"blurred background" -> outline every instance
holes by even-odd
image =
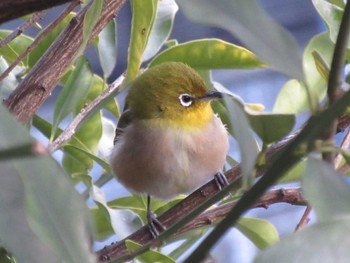
[[[219,82],[239,96],[246,102],[263,104],[266,111],[271,111],[278,92],[289,78],[271,69],[260,69],[258,70],[217,70],[212,73],[215,81]],[[317,33],[324,31],[324,26],[315,10],[311,1],[299,0],[260,0],[260,4],[272,17],[291,32],[298,41],[301,53],[310,39]],[[216,262],[234,262],[247,263],[251,262],[258,251],[254,245],[238,231],[233,229],[220,242],[213,251],[212,255]],[[195,39],[206,38],[219,38],[233,43],[240,44],[236,38],[227,32],[217,28],[204,26],[192,23],[179,11],[176,16],[173,31],[170,39],[175,39],[180,43]],[[246,216],[265,218],[274,224],[281,236],[293,232],[303,213],[305,207],[296,207],[289,205],[282,204],[272,206],[267,209],[259,208],[249,212]],[[117,43],[118,60],[114,71],[108,80],[112,82],[125,70],[130,32],[131,13],[129,3],[126,3],[116,18],[117,22]],[[102,188],[109,200],[130,194],[115,181]],[[39,115],[50,121],[52,120],[53,103],[60,89],[56,89],[50,98],[40,110]],[[90,47],[86,53],[95,73],[102,75],[102,71],[94,48]],[[49,11],[40,24],[45,26],[63,10],[65,6],[60,6]],[[0,29],[14,29],[24,22],[20,20],[15,20],[0,25]],[[34,36],[40,31],[32,26],[25,34]],[[96,250],[111,242],[116,241],[116,237],[112,237],[105,243],[96,245]],[[232,148],[232,155],[237,158],[238,153]],[[38,134],[33,134],[43,142],[44,138]],[[60,158],[59,154],[55,157]]]

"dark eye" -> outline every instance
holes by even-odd
[[[179,97],[179,100],[182,106],[187,107],[191,106],[191,103],[192,105],[194,99],[193,98],[191,95],[184,93],[185,94],[181,94]]]

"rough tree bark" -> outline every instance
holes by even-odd
[[[20,122],[27,123],[38,109],[49,96],[57,85],[60,78],[70,64],[74,61],[83,41],[83,26],[84,16],[87,10],[88,6],[82,9],[50,47],[15,90],[5,102],[5,103],[13,114]],[[116,14],[124,4],[125,0],[106,0],[100,17],[93,31],[90,39],[94,38]]]

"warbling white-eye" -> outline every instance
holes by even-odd
[[[189,193],[208,181],[214,175],[220,187],[226,184],[226,179],[220,171],[224,165],[229,145],[227,132],[223,124],[213,111],[211,107],[211,99],[222,98],[222,93],[208,90],[204,82],[195,70],[182,63],[174,62],[168,62],[150,68],[138,77],[131,83],[129,92],[126,98],[125,110],[119,120],[115,138],[115,145],[111,159],[112,168],[118,180],[131,191],[148,194],[148,222],[152,236],[158,236],[158,231],[155,225],[163,229],[150,210],[150,196],[165,199],[169,199],[181,193]]]

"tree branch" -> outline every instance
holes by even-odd
[[[294,188],[290,189],[283,189],[271,190],[261,197],[251,208],[263,207],[266,208],[272,204],[284,202],[294,205],[305,205],[306,203],[300,188]],[[128,253],[128,251],[125,246],[125,240],[132,240],[140,244],[146,244],[143,242],[149,242],[151,238],[147,225],[128,237],[97,252],[99,258],[99,262],[103,262],[116,259],[121,256]],[[235,206],[238,201],[235,201],[228,203],[207,211],[202,214],[179,230],[175,235],[181,234],[194,229],[205,226],[210,225],[226,216],[227,213]],[[152,244],[155,246],[159,246],[161,244]],[[166,213],[157,219],[161,219]],[[165,219],[162,223],[166,221]]]
[[[19,63],[21,61],[36,47],[37,47],[40,42],[61,22],[79,3],[79,0],[74,0],[51,24],[42,31],[26,49],[25,51],[18,56],[15,60],[0,76],[0,81],[7,77],[8,75]]]
[[[0,24],[7,21],[38,11],[44,10],[65,3],[70,2],[70,0],[1,0],[0,3]]]
[[[33,24],[34,24],[40,20],[42,19],[46,12],[45,11],[41,11],[33,14],[30,19],[27,20],[15,30],[11,33],[4,39],[0,41],[0,49],[6,45],[18,36],[20,35],[26,30]]]
[[[261,207],[267,209],[270,205],[280,203],[287,203],[293,205],[306,205],[306,201],[302,193],[301,188],[295,188],[285,189],[281,188],[281,189],[272,190],[263,195],[254,205],[252,208],[257,208]],[[217,208],[211,209],[205,212],[199,216],[194,220],[179,230],[176,234],[184,233],[197,228],[212,224],[226,216],[227,213],[236,205],[237,201],[233,201],[226,204],[218,206]]]
[[[58,83],[60,78],[67,68],[75,59],[83,40],[83,24],[84,18],[88,5],[82,9],[50,47],[15,90],[5,102],[9,109],[20,122],[24,123],[28,122],[33,115],[52,92]],[[99,33],[121,8],[126,0],[105,0],[103,9],[99,18],[91,35],[90,40],[96,37]]]
[[[309,216],[312,210],[312,207],[309,205],[308,204],[299,222],[296,227],[295,231],[299,231],[305,227],[309,222],[310,221]]]

